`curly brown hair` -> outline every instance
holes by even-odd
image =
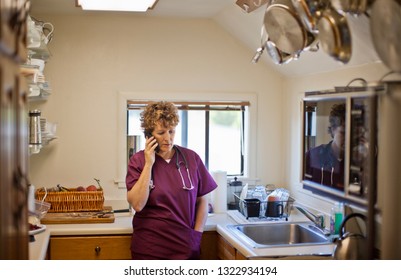
[[[178,125],[179,121],[178,109],[173,103],[165,101],[155,102],[149,103],[141,113],[140,116],[141,126],[143,129],[145,134],[151,134],[153,131],[157,123],[161,123],[165,127],[174,127]]]
[[[334,104],[331,108],[329,119],[330,126],[328,128],[328,132],[333,138],[333,132],[332,132],[335,128],[345,124],[345,105],[344,103],[340,103],[338,104]]]

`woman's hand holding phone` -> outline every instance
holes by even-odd
[[[144,152],[145,156],[145,160],[148,164],[153,165],[155,161],[155,145],[158,145],[156,140],[153,136],[147,137],[149,136],[145,136],[146,140]]]
[[[146,144],[151,150],[153,147],[153,151],[156,153],[157,153],[161,150],[160,149],[159,145],[156,139],[153,135],[149,134],[146,134],[145,136],[147,140],[146,139]]]

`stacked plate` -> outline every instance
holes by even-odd
[[[41,118],[40,121],[41,129],[42,141],[42,145],[46,145],[47,144],[51,141],[57,138],[55,134],[56,134],[56,132],[57,124],[49,122],[48,122],[46,118]]]

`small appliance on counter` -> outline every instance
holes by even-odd
[[[243,188],[243,186],[242,181],[239,181],[237,177],[234,177],[234,180],[233,180],[227,184],[227,206],[228,210],[233,210],[238,209],[238,201],[235,197],[235,193],[240,193]]]

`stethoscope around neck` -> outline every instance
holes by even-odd
[[[188,163],[185,156],[184,155],[180,149],[175,145],[173,147],[175,150],[177,154],[176,157],[176,167],[182,181],[182,188],[187,191],[194,189],[194,186],[192,182],[191,177],[189,170]],[[184,165],[189,181],[189,186],[186,185],[181,169],[181,166]],[[152,177],[150,184],[150,190],[154,189],[155,187],[155,185],[153,185],[153,179]],[[181,161],[179,160],[179,156],[181,156],[182,160]]]
[[[182,188],[189,191],[193,189],[194,189],[189,170],[187,161],[184,155],[179,148],[175,145],[174,144],[174,149],[175,149],[177,153],[176,160],[176,167],[180,175],[182,182],[183,186]],[[190,184],[188,188],[185,183],[184,178],[181,171],[181,165],[184,164],[189,181]],[[183,161],[179,161],[179,155],[182,157]]]

